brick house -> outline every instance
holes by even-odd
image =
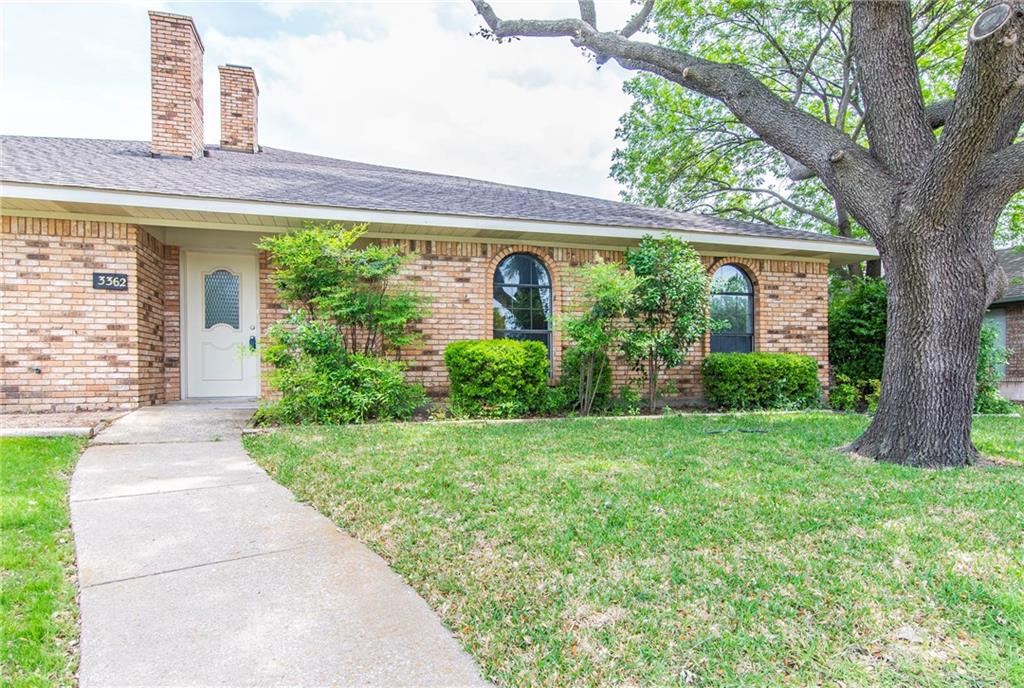
[[[999,333],[999,343],[1010,349],[1011,353],[1004,372],[1004,377],[1000,385],[1000,391],[1008,399],[1015,401],[1024,401],[1024,251],[1010,248],[996,251],[999,261],[1010,281],[1009,287],[1004,295],[991,305],[986,317],[986,322],[996,328]]]
[[[270,281],[271,266],[253,245],[261,236],[298,227],[306,220],[369,224],[368,241],[394,243],[418,255],[405,274],[408,281],[433,298],[432,314],[422,325],[424,345],[410,356],[409,377],[442,394],[448,385],[441,355],[448,341],[503,336],[536,338],[548,343],[556,376],[563,346],[552,319],[573,304],[572,267],[599,259],[617,261],[642,235],[668,232],[693,244],[715,278],[715,306],[730,314],[734,326],[699,343],[686,364],[670,373],[682,397],[700,398],[699,361],[711,350],[799,352],[817,358],[822,382],[827,382],[827,269],[877,256],[866,243],[773,226],[731,221],[578,196],[333,159],[260,146],[258,135],[258,86],[252,69],[227,64],[219,68],[222,130],[218,147],[203,144],[203,43],[190,17],[151,11],[152,140],[148,142],[10,136],[2,137],[0,260],[0,342],[2,369],[0,408],[5,411],[61,411],[124,408],[190,398],[259,396],[267,385],[256,356],[239,356],[240,347],[258,347],[261,334],[283,314]],[[623,383],[630,373],[619,364],[615,380]]]

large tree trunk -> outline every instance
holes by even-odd
[[[693,92],[720,101],[761,140],[817,177],[845,211],[867,230],[879,249],[889,286],[887,345],[879,410],[866,432],[850,448],[875,459],[917,466],[963,466],[978,458],[970,439],[980,329],[985,308],[1005,285],[1005,276],[996,263],[992,243],[996,219],[1014,194],[1024,191],[1024,142],[1015,143],[1024,125],[1024,0],[988,3],[969,29],[963,66],[953,101],[926,109],[917,69],[914,10],[909,2],[852,1],[849,39],[856,68],[857,92],[863,106],[869,147],[769,89],[751,70],[629,37],[643,28],[656,3],[651,0],[619,31],[598,31],[593,0],[580,0],[581,18],[501,20],[485,0],[471,0],[487,25],[480,34],[500,41],[514,37],[569,37],[575,46],[590,50],[598,63],[614,58],[622,67],[654,73]]]
[[[892,234],[891,243],[916,245],[886,245],[881,248],[888,289],[887,336],[881,395],[878,410],[866,432],[849,446],[850,450],[884,461],[923,467],[965,466],[974,463],[978,455],[970,437],[976,382],[976,365],[982,321],[988,303],[987,276],[989,261],[981,259],[991,248],[970,244],[972,232],[909,225]]]

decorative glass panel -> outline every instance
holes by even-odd
[[[540,260],[528,254],[513,254],[502,260],[495,270],[493,286],[493,317],[494,337],[499,338],[542,341],[551,350],[552,293],[550,275]]]
[[[240,303],[239,299],[240,291],[240,284],[239,277],[224,269],[219,269],[204,276],[205,284],[204,302],[205,328],[209,329],[219,324],[224,324],[234,329],[240,329]]]
[[[716,352],[740,352],[744,353],[753,351],[754,317],[753,286],[749,278],[743,270],[734,265],[725,265],[718,269],[712,277],[711,292],[711,317],[716,325],[711,337],[711,351]]]

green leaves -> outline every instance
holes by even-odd
[[[546,400],[549,361],[547,348],[542,342],[505,339],[471,340],[454,342],[445,347],[444,358],[450,382],[451,409],[458,415],[470,417],[513,417],[527,415],[540,411]]]
[[[864,278],[846,282],[834,281],[829,306],[829,361],[835,375],[844,375],[855,380],[881,379],[884,354],[887,318],[887,292],[885,282],[880,279]]]
[[[413,292],[394,288],[391,282],[410,258],[396,248],[370,244],[357,249],[367,225],[346,229],[340,225],[308,225],[304,230],[264,238],[257,246],[268,253],[275,268],[273,279],[281,298],[292,309],[288,319],[270,328],[262,356],[275,368],[270,378],[271,386],[283,393],[280,400],[261,408],[259,417],[266,422],[305,423],[350,423],[378,419],[408,419],[425,400],[423,387],[405,383],[402,364],[383,358],[417,339],[412,327],[425,313],[425,298]]]
[[[365,234],[366,224],[347,229],[337,224],[308,225],[301,231],[267,237],[258,244],[259,248],[268,252],[275,267],[274,282],[283,300],[294,308],[299,308],[318,318],[334,323],[349,353],[382,354],[395,351],[417,341],[412,325],[426,315],[427,298],[411,291],[397,288],[391,283],[413,256],[402,253],[398,247],[370,244],[356,249],[356,244]]]
[[[626,263],[638,281],[624,312],[629,324],[622,338],[621,349],[628,361],[648,379],[648,406],[654,411],[659,370],[678,366],[685,358],[690,346],[703,337],[709,326],[708,291],[708,276],[699,256],[694,249],[684,242],[668,235],[658,239],[646,234],[637,247],[627,250]]]
[[[707,399],[715,407],[732,410],[806,408],[818,405],[820,394],[820,385],[817,378],[817,363],[811,356],[777,353],[712,353],[704,359],[701,373]]]

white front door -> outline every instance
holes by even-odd
[[[188,252],[185,257],[185,347],[185,370],[187,397],[257,397],[260,390],[260,369],[259,358],[254,346],[259,333],[258,310],[258,271],[256,255],[241,253],[210,253]]]

